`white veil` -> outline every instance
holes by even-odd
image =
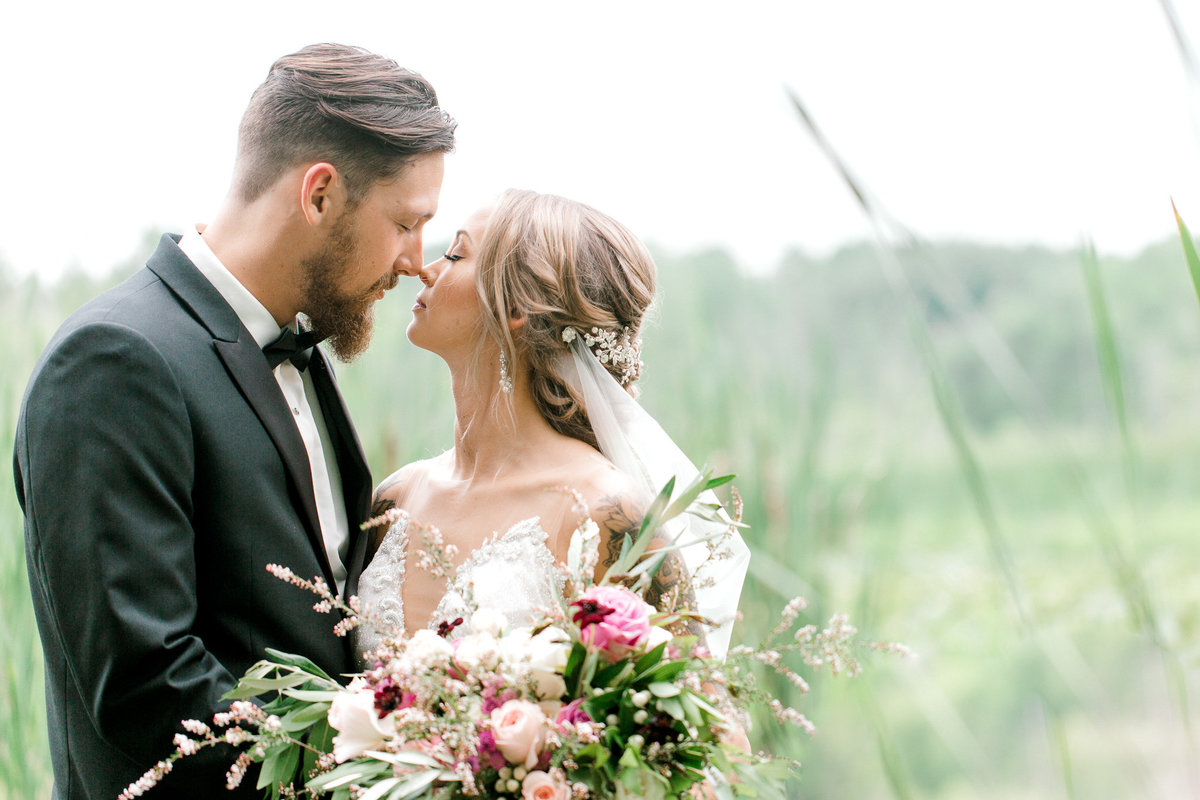
[[[698,470],[652,417],[637,403],[600,362],[579,335],[567,344],[572,354],[565,357],[561,376],[584,400],[586,411],[602,453],[654,498],[673,476],[678,490],[699,476]],[[695,587],[696,611],[714,622],[715,626],[707,632],[707,646],[716,658],[723,659],[728,649],[733,622],[749,562],[750,551],[734,527],[685,513],[665,526],[672,539],[683,546],[681,551]],[[724,529],[730,533],[717,539],[716,553],[712,554],[705,541]],[[701,494],[698,502],[716,504],[717,500],[711,491]]]

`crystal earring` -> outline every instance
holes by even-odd
[[[500,372],[499,385],[502,392],[506,394],[511,394],[513,390],[513,382],[508,370],[508,366],[506,356],[503,348],[500,353]]]

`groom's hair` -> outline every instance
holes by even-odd
[[[310,45],[273,63],[266,79],[254,93],[240,124],[235,191],[244,202],[252,202],[273,185],[283,171],[307,161],[331,163],[343,178],[352,207],[378,182],[392,177],[417,154],[453,151],[456,122],[439,107],[435,90],[426,79],[389,59],[358,47],[327,43]]]

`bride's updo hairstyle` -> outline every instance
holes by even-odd
[[[498,199],[484,233],[477,265],[477,287],[481,300],[484,336],[498,342],[510,369],[523,369],[538,409],[558,432],[598,446],[581,399],[571,393],[558,372],[571,353],[563,332],[570,327],[589,344],[594,354],[602,355],[607,346],[594,336],[625,347],[639,347],[641,326],[654,295],[656,270],[648,250],[628,229],[610,217],[586,205],[562,197],[509,189]],[[611,357],[601,358],[609,372],[632,395],[641,366],[634,351],[633,357],[617,364]],[[523,317],[525,323],[511,330],[508,320]]]

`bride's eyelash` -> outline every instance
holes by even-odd
[[[461,260],[464,256],[455,254],[445,253],[442,257],[453,263]]]

